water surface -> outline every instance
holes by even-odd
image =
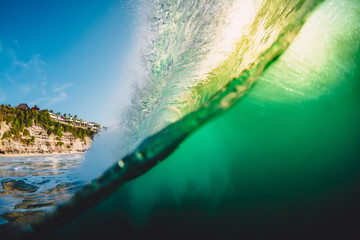
[[[77,190],[83,185],[83,181],[79,177],[75,175],[74,171],[76,167],[80,166],[84,159],[84,154],[78,154],[55,155],[39,156],[4,157],[0,157],[0,215],[10,212],[43,211],[47,211],[60,202],[69,198],[73,192]],[[2,217],[0,217],[0,224],[8,222]]]

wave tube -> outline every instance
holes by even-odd
[[[244,28],[252,36],[267,36],[250,40],[247,34],[236,37],[242,44],[235,43],[220,59],[204,71],[190,70],[192,66],[186,65],[175,74],[178,60],[186,61],[186,54],[167,62],[166,54],[156,54],[166,41],[161,34],[155,37],[148,80],[143,83],[144,87],[152,86],[158,90],[157,95],[135,94],[134,99],[149,107],[133,109],[129,114],[129,122],[138,129],[133,142],[142,141],[131,153],[120,159],[102,175],[53,212],[23,228],[31,236],[38,238],[90,238],[108,236],[139,238],[151,237],[164,238],[266,238],[343,237],[357,231],[359,191],[359,158],[360,128],[359,96],[360,20],[359,2],[355,1],[338,2],[329,0],[319,4],[302,27],[315,2],[307,1],[268,1],[253,4],[255,14]],[[154,29],[167,28],[166,17],[173,15],[184,21],[175,10],[193,9],[193,14],[206,8],[206,1],[155,1],[154,13],[162,9],[175,9],[162,12],[163,26],[155,19]],[[168,75],[186,80],[168,84]],[[241,57],[254,47],[247,63]],[[171,37],[170,31],[159,31]],[[202,64],[200,60],[187,63]],[[268,32],[259,26],[267,26]],[[234,77],[234,68],[239,74]],[[248,48],[243,53],[241,47]],[[160,125],[163,129],[156,132]]]

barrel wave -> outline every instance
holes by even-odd
[[[314,6],[317,1],[287,1],[256,1],[243,0],[239,1],[153,1],[150,24],[148,23],[153,31],[152,44],[148,46],[149,52],[144,55],[145,77],[141,80],[132,97],[133,106],[124,115],[122,122],[126,122],[126,126],[136,132],[138,141],[134,142],[133,147],[137,146],[144,138],[157,132],[168,124],[178,120],[187,114],[196,110],[213,95],[228,84],[232,80],[239,77],[245,71],[253,68],[259,63],[266,65],[275,56],[263,57],[266,51],[273,51],[280,54],[292,40],[305,20],[305,17]],[[261,74],[261,70],[253,75]],[[246,89],[252,84],[246,84]],[[277,41],[278,45],[274,46]]]

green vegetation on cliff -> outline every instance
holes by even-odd
[[[10,130],[4,132],[2,136],[0,136],[2,140],[7,139],[12,139],[18,141],[20,141],[26,145],[33,144],[35,140],[35,137],[30,135],[30,131],[26,128],[32,127],[34,125],[42,127],[49,137],[52,133],[60,139],[65,131],[73,134],[74,138],[79,138],[85,141],[85,137],[89,136],[92,138],[96,132],[90,129],[86,129],[81,127],[77,127],[67,124],[60,123],[51,119],[50,115],[48,110],[43,110],[39,111],[35,110],[23,110],[4,105],[0,105],[0,123],[5,121],[6,125],[10,126]],[[0,128],[1,130],[1,123]]]

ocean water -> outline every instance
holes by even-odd
[[[61,155],[10,157],[0,156],[0,215],[10,212],[45,211],[51,211],[54,206],[69,199],[75,191],[81,188],[86,183],[75,174],[75,169],[81,165],[84,159],[84,154],[72,154],[68,155]],[[13,189],[3,188],[3,184],[9,181],[23,181],[22,187]],[[1,218],[0,225],[7,222],[5,219]]]
[[[70,200],[38,222],[31,225],[34,232],[45,233],[44,238],[58,237],[63,239],[110,235],[133,238],[244,238],[248,239],[346,238],[357,232],[360,194],[359,189],[360,98],[360,2],[355,0],[335,1],[238,1],[234,0],[212,1],[176,1],[154,0],[143,5],[148,15],[146,24],[148,45],[138,47],[144,49],[141,78],[135,85],[131,100],[132,106],[122,114],[118,128],[103,135],[88,154],[79,174],[94,180]]]

